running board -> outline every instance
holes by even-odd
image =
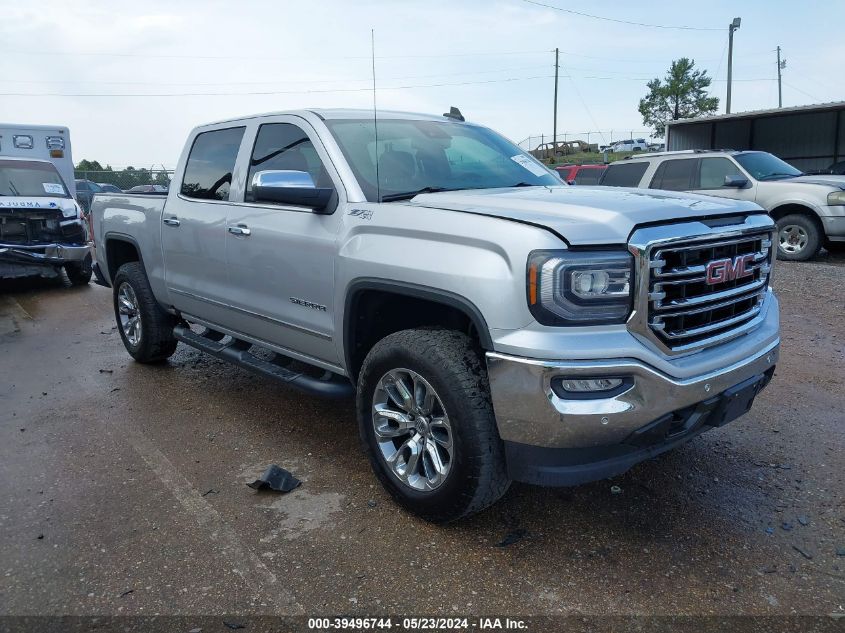
[[[176,339],[201,351],[249,370],[255,373],[275,379],[304,392],[329,398],[346,398],[354,395],[353,385],[346,379],[330,372],[325,372],[332,378],[324,379],[311,377],[303,373],[290,370],[274,362],[262,359],[249,352],[252,344],[232,338],[228,342],[214,340],[215,336],[203,336],[192,331],[188,326],[179,324],[174,327],[173,334]]]

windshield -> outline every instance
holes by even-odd
[[[483,127],[458,122],[384,119],[378,121],[378,148],[375,141],[373,120],[330,120],[324,121],[337,141],[368,201],[377,201],[379,189],[383,201],[411,198],[415,192],[526,186],[560,186],[563,182],[535,159],[502,137]],[[376,182],[376,156],[378,156],[378,188]]]
[[[32,161],[22,161],[0,160],[0,196],[43,197],[70,197],[56,169],[51,163]]]
[[[756,180],[764,180],[802,176],[802,172],[796,169],[787,163],[771,154],[764,152],[747,152],[734,155],[734,157],[741,166]]]

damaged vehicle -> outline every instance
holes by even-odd
[[[611,477],[745,414],[773,375],[780,345],[778,303],[769,283],[776,245],[774,221],[755,202],[651,190],[568,186],[536,159],[486,127],[470,123],[455,109],[442,116],[386,112],[359,110],[309,110],[245,117],[197,127],[188,138],[167,195],[97,194],[92,207],[97,266],[110,287],[118,331],[129,354],[141,363],[162,363],[182,343],[314,395],[356,398],[359,434],[376,476],[400,505],[432,521],[447,522],[475,513],[495,502],[513,481],[552,486],[569,486]]]
[[[0,156],[0,279],[36,276],[47,278],[59,277],[64,270],[71,285],[88,285],[92,275],[92,255],[88,237],[88,230],[80,209],[54,165],[50,161]]]

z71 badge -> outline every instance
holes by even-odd
[[[373,217],[373,210],[367,209],[351,209],[348,215],[360,218],[360,219],[369,220]]]

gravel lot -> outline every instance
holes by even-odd
[[[0,497],[0,613],[17,615],[288,614],[677,614],[845,614],[845,259],[840,251],[806,264],[779,263],[774,274],[782,308],[783,349],[776,377],[749,415],[613,480],[567,489],[547,489],[515,484],[501,502],[484,514],[445,528],[429,525],[399,510],[379,487],[358,447],[352,403],[323,401],[296,393],[182,346],[167,366],[151,367],[131,363],[114,328],[109,291],[99,287],[68,289],[45,283],[6,285],[0,295]],[[245,486],[270,463],[280,463],[304,481],[289,495],[257,494]]]

